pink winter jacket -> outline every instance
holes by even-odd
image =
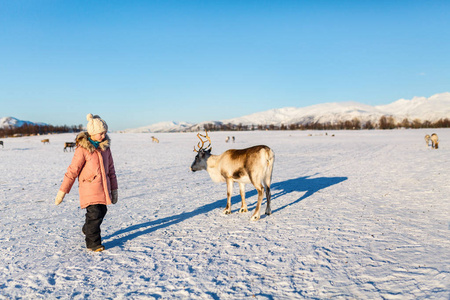
[[[81,208],[85,208],[90,205],[97,204],[111,204],[111,190],[117,190],[118,186],[113,160],[110,149],[110,140],[107,135],[96,150],[90,141],[89,143],[87,132],[82,132],[77,136],[76,141],[77,146],[72,161],[65,174],[60,190],[66,193],[69,193],[74,183],[76,178],[78,178],[79,186],[80,204]]]

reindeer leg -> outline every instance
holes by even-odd
[[[225,213],[223,214],[231,214],[231,199],[233,187],[233,180],[231,179],[227,179],[226,184],[227,182],[227,203],[226,207],[223,212]]]
[[[240,213],[248,212],[248,209],[245,200],[245,184],[243,183],[239,183],[241,199],[242,201],[241,206]]]
[[[267,215],[271,215],[271,208],[270,203],[271,205],[271,200],[270,187],[267,185],[265,185],[265,189],[267,201],[265,214]]]
[[[255,186],[257,190],[258,194],[258,199],[256,207],[254,212],[251,218],[251,221],[255,221],[260,219],[260,210],[263,197],[264,188],[263,187],[261,183],[260,182],[258,186]]]

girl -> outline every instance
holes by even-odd
[[[108,129],[106,122],[96,115],[88,114],[87,132],[81,132],[76,138],[76,149],[72,161],[65,174],[64,179],[55,199],[55,204],[58,205],[63,201],[65,195],[70,192],[76,178],[78,178],[79,185],[80,205],[82,209],[86,208],[86,219],[82,231],[85,235],[86,246],[88,249],[97,252],[102,251],[106,248],[101,244],[101,233],[100,226],[107,211],[106,205],[113,203],[117,203],[118,197],[118,187],[113,160],[110,149],[110,140],[106,133]]]

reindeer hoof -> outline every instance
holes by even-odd
[[[260,216],[258,215],[254,215],[251,217],[251,221],[256,221],[260,219]]]
[[[240,213],[248,212],[248,209],[246,208],[242,208],[239,210],[239,214]]]
[[[230,214],[231,214],[231,210],[226,209],[222,212],[227,215]]]

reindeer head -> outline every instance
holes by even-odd
[[[197,150],[194,145],[194,151],[198,153],[197,154],[190,168],[193,172],[201,170],[206,170],[207,168],[207,161],[208,159],[211,155],[211,140],[207,133],[205,129],[206,134],[202,136],[199,132],[197,135],[200,140],[201,141],[197,144],[198,148]],[[205,148],[204,145],[207,140],[208,144]]]

